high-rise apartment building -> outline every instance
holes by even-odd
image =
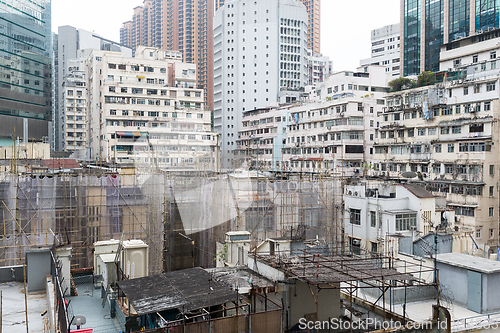
[[[205,91],[205,101],[208,106],[213,106],[213,30],[214,0],[145,0],[143,6],[135,7],[132,20],[125,22],[120,30],[120,42],[134,50],[139,46],[147,46],[179,51],[183,54],[184,62],[195,63],[198,69],[197,78],[197,85]]]
[[[313,54],[317,54],[320,53],[320,32],[321,18],[320,14],[321,6],[321,0],[296,0],[302,2],[306,7],[308,15],[308,32],[307,45],[308,49],[311,49]],[[226,0],[215,0],[215,6],[216,10],[223,6]]]
[[[51,0],[38,0],[26,1],[13,0],[6,2],[0,2],[0,140],[8,145],[18,137],[25,140],[36,141],[48,140],[50,124],[52,119],[51,108],[52,81],[51,74],[52,60],[51,47]]]
[[[88,150],[88,134],[89,129],[88,116],[88,94],[86,78],[85,62],[84,58],[75,59],[69,60],[64,82],[61,88],[62,90],[63,117],[63,143],[62,150],[70,152],[74,152],[80,150]]]
[[[211,112],[203,106],[203,90],[196,87],[196,65],[182,62],[182,55],[177,51],[167,51],[150,47],[138,47],[134,58],[126,57],[117,52],[94,50],[86,57],[86,82],[88,82],[88,116],[79,120],[86,120],[88,128],[88,144],[92,149],[93,158],[104,161],[120,163],[133,163],[145,168],[157,167],[162,168],[174,167],[215,169],[215,156],[218,139],[216,133],[211,133]],[[73,132],[81,136],[80,132],[67,130],[68,137]],[[76,137],[75,141],[82,141]]]
[[[133,53],[131,49],[120,44],[103,38],[92,32],[70,26],[62,26],[58,28],[58,33],[55,37],[54,42],[54,58],[56,59],[54,67],[54,96],[52,140],[52,148],[56,151],[61,151],[65,149],[65,135],[66,131],[65,124],[65,109],[63,95],[64,91],[63,84],[68,74],[68,62],[79,57],[78,52],[85,49],[91,49],[121,52],[124,56],[131,57]],[[77,69],[73,66],[69,66],[75,70],[83,70],[83,68]]]
[[[401,47],[402,62],[401,71],[402,76],[417,75],[424,71],[439,71],[439,56],[440,46],[471,35],[499,28],[499,19],[500,5],[498,1],[484,0],[401,0],[401,36],[403,40]]]
[[[360,66],[371,65],[384,65],[386,73],[390,73],[392,78],[398,78],[400,75],[400,46],[401,42],[400,37],[400,23],[382,27],[371,31],[371,58],[360,60]]]
[[[312,54],[311,50],[308,50],[308,54],[306,58],[307,62],[307,70],[308,80],[307,85],[316,85],[317,83],[324,82],[332,73],[333,66],[332,62],[328,57],[321,54]]]
[[[307,85],[307,13],[303,4],[294,0],[276,0],[252,2],[241,0],[228,0],[222,8],[217,11],[214,22],[214,129],[221,134],[221,146],[225,165],[232,161],[231,154],[237,147],[238,134],[242,125],[242,117],[245,111],[277,105],[281,91],[290,90],[299,90]]]

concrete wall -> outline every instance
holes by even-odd
[[[62,284],[62,291],[66,290],[69,292],[71,288],[70,283],[71,278],[70,274],[71,262],[70,264],[71,256],[71,252],[72,248],[70,247],[65,247],[67,248],[63,248],[57,249],[57,255],[59,260],[61,260],[62,268],[62,275],[64,279],[63,283]]]
[[[500,273],[494,274],[483,274],[483,299],[482,301],[483,313],[485,312],[500,311],[500,301],[499,303],[500,295]]]
[[[315,321],[318,320],[322,321],[340,317],[340,289],[321,289],[318,294],[317,288],[313,286],[309,290],[309,286],[305,283],[297,280],[295,285],[290,285],[290,310],[289,323],[290,327],[298,323],[300,319],[312,314],[312,317],[307,318]],[[318,299],[318,307],[311,293],[311,289],[317,299]],[[317,308],[319,311],[319,317],[316,319]]]
[[[1,267],[0,270],[0,283],[16,281],[19,282],[23,282],[23,266],[19,265],[20,266],[9,266]]]
[[[452,293],[453,299],[456,304],[467,307],[468,293],[467,287],[468,285],[468,281],[467,270],[463,268],[451,266],[449,265],[437,262],[437,267],[439,270],[439,279],[441,286],[449,288]]]
[[[411,286],[406,288],[406,302],[414,302],[427,300],[431,299],[436,298],[436,288],[432,286]],[[405,287],[399,287],[397,288],[391,288],[390,291],[386,291],[385,298],[387,303],[391,299],[392,304],[400,304],[404,303],[405,299]],[[378,298],[382,293],[381,289],[371,288],[363,288],[358,292],[358,296],[361,294],[366,294],[376,298]],[[361,283],[362,286],[367,286],[367,284]]]
[[[28,292],[38,291],[42,290],[46,290],[46,276],[51,274],[51,256],[50,249],[38,249],[40,250],[27,251],[26,255],[26,259],[27,265],[26,271],[28,287]]]

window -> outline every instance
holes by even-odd
[[[484,111],[490,111],[491,109],[491,102],[484,102]]]
[[[494,194],[494,186],[489,186],[489,195],[491,198]]]
[[[450,143],[449,145],[448,143],[448,151],[449,153],[453,153],[454,151],[454,143]]]
[[[463,95],[468,95],[468,87],[464,87],[463,90]]]
[[[491,83],[487,83],[486,86],[486,91],[494,91],[495,89],[495,84],[496,86],[495,82],[489,82]]]
[[[437,153],[441,153],[442,149],[441,148],[441,144],[436,144],[435,146],[434,144],[435,152]]]
[[[461,126],[452,126],[452,133],[455,134],[460,134],[461,132]]]
[[[417,227],[416,226],[416,213],[412,213],[408,214],[397,214],[396,217],[396,231],[412,230]]]
[[[494,207],[489,207],[489,217],[493,217],[494,215]]]
[[[476,238],[481,238],[481,230],[479,229],[477,229],[475,235]]]
[[[418,131],[418,135],[421,136],[425,136],[426,134],[426,128],[419,128]]]
[[[474,84],[474,93],[480,93],[480,84],[476,84],[475,86]]]
[[[477,63],[478,61],[478,55],[473,55],[473,63]]]
[[[361,210],[357,209],[350,209],[350,223],[352,224],[361,225]]]
[[[479,132],[483,132],[484,130],[484,124],[473,124],[469,125],[469,132],[472,133]]]
[[[376,227],[376,212],[372,211],[370,211],[370,226],[372,227]]]
[[[489,165],[489,172],[490,176],[494,176],[494,165]]]
[[[436,129],[435,127],[433,128],[429,128],[428,131],[428,135],[436,135]]]

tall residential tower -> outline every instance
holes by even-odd
[[[65,107],[63,101],[63,94],[64,90],[63,85],[68,74],[68,62],[79,57],[78,51],[86,49],[95,49],[97,50],[123,52],[124,56],[131,57],[133,53],[131,49],[120,44],[103,38],[92,32],[70,26],[60,26],[54,40],[54,58],[56,59],[54,67],[54,99],[52,148],[56,151],[61,151],[65,150],[65,135],[66,131],[65,124]],[[84,68],[78,68],[71,66],[73,71],[80,71]]]
[[[179,51],[183,54],[183,58],[185,62],[196,64],[198,70],[197,77],[197,86],[205,90],[205,99],[206,105],[213,106],[213,32],[214,0],[145,0],[143,6],[135,7],[132,20],[123,23],[120,33],[120,42],[134,50],[139,46],[147,46]]]
[[[224,6],[217,11],[214,22],[214,128],[221,136],[221,147],[226,167],[231,159],[231,155],[237,146],[238,133],[241,129],[243,112],[251,110],[277,105],[281,90],[299,90],[307,85],[307,12],[303,4],[294,0],[272,0],[259,2],[240,0],[227,0]]]
[[[320,32],[321,18],[320,14],[321,6],[321,0],[295,0],[297,1],[301,1],[306,7],[308,15],[308,30],[307,47],[312,50],[312,54],[320,54]],[[223,6],[226,0],[215,0],[215,5],[216,11]]]

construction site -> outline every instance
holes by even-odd
[[[0,265],[5,266],[23,264],[27,247],[72,245],[71,270],[92,269],[93,244],[98,241],[113,239],[141,239],[149,245],[149,273],[153,274],[197,266],[214,268],[216,255],[216,242],[222,242],[227,231],[250,231],[253,247],[268,238],[286,237],[294,239],[319,238],[329,243],[342,243],[342,198],[339,181],[330,176],[298,173],[263,173],[242,169],[226,172],[196,170],[154,171],[135,168],[114,168],[89,165],[80,166],[76,161],[54,160],[51,168],[38,168],[34,164],[24,168],[32,172],[2,173],[0,180],[0,202],[2,218],[0,245]]]

